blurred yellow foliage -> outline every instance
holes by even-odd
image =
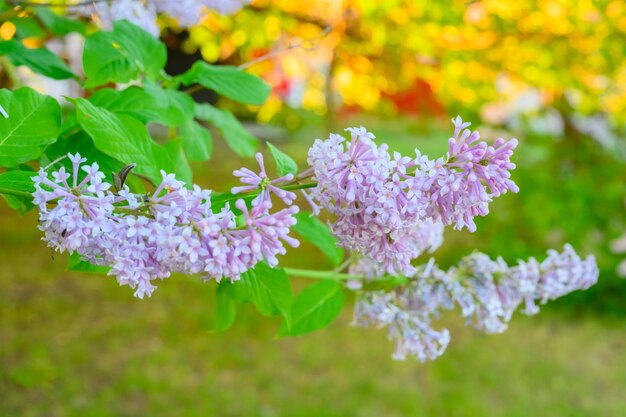
[[[484,104],[514,97],[530,89],[537,90],[544,105],[556,104],[566,96],[586,112],[609,112],[615,120],[626,124],[626,65],[625,61],[626,5],[622,0],[485,0],[472,1],[448,0],[433,2],[426,0],[313,0],[306,2],[287,0],[259,0],[233,17],[209,15],[200,26],[191,30],[191,36],[184,46],[188,52],[199,48],[207,61],[228,60],[249,61],[271,52],[272,58],[253,66],[251,70],[266,77],[275,87],[272,98],[260,109],[265,120],[281,108],[280,102],[295,104],[320,113],[339,100],[346,105],[374,109],[382,99],[414,88],[417,79],[429,83],[438,100],[448,107],[460,103],[478,110]]]
[[[0,37],[4,40],[8,40],[12,39],[16,32],[16,27],[12,22],[8,21],[0,25]]]

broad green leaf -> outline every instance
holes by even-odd
[[[17,16],[7,19],[16,26],[16,37],[20,39],[31,38],[44,38],[46,34],[43,28],[38,24],[37,20],[26,14],[21,17]]]
[[[104,88],[96,91],[88,100],[95,105],[106,109],[118,115],[122,114],[131,116],[145,123],[156,121],[161,119],[163,110],[142,87],[132,86],[124,90],[120,91],[110,88]]]
[[[210,159],[212,152],[212,138],[208,129],[193,121],[189,121],[181,127],[179,133],[182,140],[183,148],[190,162],[202,162]]]
[[[87,163],[97,162],[101,171],[105,174],[105,181],[113,184],[112,172],[119,172],[126,164],[114,158],[99,151],[95,146],[90,136],[85,131],[81,130],[74,134],[60,139],[56,142],[46,148],[42,161],[42,165],[46,165],[69,153],[80,153],[80,155],[87,159]],[[126,183],[134,193],[145,193],[146,190],[141,180],[136,177],[131,175],[127,179]],[[64,158],[54,164],[49,170],[58,170],[61,166],[65,166],[67,172],[71,172],[71,162],[68,158]],[[85,174],[82,170],[79,173],[79,182]]]
[[[87,26],[85,22],[78,20],[68,18],[55,13],[46,7],[37,7],[35,10],[36,15],[45,26],[53,33],[60,36],[75,32],[82,34],[86,33]]]
[[[216,295],[215,320],[214,331],[219,332],[224,331],[231,327],[234,323],[236,318],[236,304],[223,289],[226,288],[221,285],[217,287]]]
[[[23,65],[35,72],[54,79],[68,79],[76,76],[64,62],[60,58],[45,47],[32,49],[25,47],[18,39],[14,39],[7,41],[0,41],[0,55],[7,55],[15,66]]]
[[[344,250],[337,246],[337,240],[333,235],[328,226],[315,217],[310,213],[302,211],[296,214],[297,224],[292,228],[304,239],[314,245],[323,252],[334,265],[339,265],[343,259],[344,255]]]
[[[173,90],[165,90],[152,83],[147,83],[145,88],[133,86],[121,91],[108,88],[99,90],[88,100],[98,106],[103,107],[117,114],[126,114],[146,123],[153,122],[172,127],[180,126],[191,120],[194,115],[194,102],[187,94]]]
[[[55,141],[61,124],[60,107],[57,101],[50,97],[42,95],[27,87],[12,91],[0,89],[0,104],[8,114],[8,118],[0,116],[0,166],[9,167],[38,158],[42,153],[45,146]]]
[[[293,159],[284,153],[268,142],[267,145],[271,152],[273,156],[276,163],[278,175],[282,177],[288,174],[297,174],[298,170],[297,165]]]
[[[180,126],[193,119],[195,108],[195,101],[187,94],[176,90],[168,89],[164,89],[154,83],[146,82],[144,85],[145,91],[159,107],[161,109],[160,114],[160,120],[151,120],[168,126]]]
[[[82,260],[82,257],[76,253],[72,253],[68,259],[67,266],[67,270],[76,271],[88,272],[100,274],[107,274],[110,268],[103,266],[94,265],[89,262]]]
[[[307,287],[300,293],[296,297],[293,302],[291,310],[291,323],[284,322],[279,332],[280,336],[295,336],[304,334],[318,330],[328,326],[338,317],[342,310],[344,301],[344,294],[339,283],[332,281],[319,281]]]
[[[234,301],[238,303],[250,302],[254,304],[260,313],[267,316],[281,314],[288,323],[290,322],[290,311],[292,299],[292,291],[290,281],[284,270],[280,268],[271,268],[265,263],[259,263],[253,268],[241,275],[241,279],[233,283],[227,280],[221,281],[219,291],[223,291],[227,295]]]
[[[23,214],[33,208],[32,200],[32,196],[24,196],[24,197],[5,194],[8,192],[14,191],[31,194],[34,190],[34,185],[32,178],[36,173],[32,171],[22,170],[12,170],[0,174],[0,193],[11,208]]]
[[[219,109],[208,104],[198,104],[196,107],[196,118],[208,122],[220,130],[227,144],[234,152],[243,157],[253,157],[258,146],[258,140],[247,131],[235,117],[233,114],[225,110]]]
[[[146,127],[139,121],[131,117],[123,115],[116,115],[105,109],[95,106],[85,99],[77,98],[76,103],[78,122],[91,137],[98,150],[126,164],[134,163],[138,165],[133,172],[144,175],[155,183],[160,183],[161,179],[160,169],[170,172],[174,171],[173,163],[166,149],[154,142],[151,138]]]
[[[29,193],[33,193],[35,190],[32,178],[36,173],[32,171],[18,170],[13,170],[1,173],[0,174],[0,194],[4,191],[16,191]]]
[[[83,55],[83,66],[87,80],[84,86],[91,88],[111,82],[124,83],[137,78],[141,73],[153,78],[158,77],[166,62],[166,48],[161,42],[142,29],[125,20],[114,22],[114,27],[112,31],[98,31],[86,39]]]
[[[193,173],[184,151],[182,139],[178,138],[168,141],[165,145],[166,152],[167,150],[173,163],[174,171],[178,180],[185,182],[187,188],[193,188]]]
[[[129,60],[142,72],[155,77],[158,76],[165,65],[167,60],[167,51],[165,46],[162,42],[140,27],[126,20],[119,20],[114,23],[113,33],[115,42],[119,43],[120,47],[128,53]]]
[[[263,104],[269,95],[271,90],[270,86],[257,76],[247,73],[233,66],[215,65],[210,65],[203,61],[196,61],[188,71],[177,78],[184,84],[188,85],[197,83],[222,95],[236,101],[243,103],[257,105]]]
[[[12,195],[2,194],[0,193],[7,204],[10,208],[14,210],[23,215],[24,214],[31,210],[34,206],[32,203],[31,199],[23,197],[17,197]]]
[[[117,43],[113,40],[113,35],[109,32],[99,31],[87,38],[84,46],[83,55],[83,68],[87,79],[84,84],[86,88],[91,88],[109,83],[109,82],[126,83],[138,77],[139,71],[137,67],[132,65],[129,59],[125,56],[125,52],[120,48],[116,48]]]

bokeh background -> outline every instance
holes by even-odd
[[[480,129],[483,138],[514,137],[520,138],[513,177],[522,190],[516,195],[505,195],[491,205],[491,214],[477,222],[477,233],[447,231],[445,244],[434,256],[445,267],[476,249],[511,262],[533,256],[541,259],[547,249],[569,242],[582,254],[595,254],[601,270],[597,286],[545,306],[538,317],[515,316],[507,333],[488,337],[463,326],[456,314],[443,318],[453,337],[446,354],[433,363],[397,362],[390,358],[393,347],[382,331],[350,327],[350,308],[328,329],[298,338],[276,339],[279,321],[261,317],[251,308],[242,310],[234,328],[223,334],[211,333],[215,286],[193,277],[176,277],[163,283],[151,299],[139,301],[108,277],[65,271],[65,257],[55,256],[42,244],[33,212],[21,218],[0,202],[0,415],[55,416],[626,416],[626,290],[624,257],[626,225],[626,6],[622,1],[557,0],[541,1],[511,0],[460,1],[372,0],[257,1],[232,17],[209,15],[189,32],[177,29],[176,22],[164,20],[162,36],[170,49],[169,72],[182,72],[195,60],[245,66],[272,84],[272,96],[262,107],[239,107],[228,101],[218,103],[234,110],[260,139],[274,142],[303,165],[312,140],[354,125],[363,125],[393,149],[409,154],[416,147],[430,156],[444,155],[451,130],[450,118],[459,114]],[[239,159],[217,140],[212,162],[194,166],[196,182],[224,191],[234,184],[229,172],[254,161]],[[285,265],[324,269],[330,266],[314,248],[306,245],[285,257]],[[63,88],[32,77],[30,81],[44,91]],[[198,92],[198,100],[214,101],[216,97]]]

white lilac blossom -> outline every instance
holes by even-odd
[[[581,260],[570,245],[566,245],[561,253],[551,249],[542,263],[533,258],[514,266],[508,266],[501,257],[494,261],[484,254],[475,253],[463,258],[459,265],[446,271],[439,269],[432,261],[419,268],[406,285],[387,291],[377,291],[363,292],[358,295],[354,313],[354,324],[363,326],[370,325],[387,328],[389,338],[394,340],[397,346],[394,357],[404,359],[407,354],[415,356],[420,360],[433,359],[442,354],[449,340],[448,330],[434,330],[429,324],[445,310],[450,310],[457,306],[468,324],[485,333],[501,333],[506,329],[514,312],[521,307],[524,314],[531,315],[539,311],[538,303],[544,303],[578,290],[585,290],[597,282],[598,269],[593,255]],[[353,272],[380,276],[384,271],[374,263],[359,261],[359,267]]]
[[[342,136],[333,134],[326,140],[316,140],[309,151],[308,160],[318,184],[311,196],[325,209],[337,217],[331,226],[341,246],[358,252],[382,264],[387,273],[411,275],[415,272],[410,262],[425,251],[431,250],[440,244],[442,225],[453,225],[457,229],[466,228],[473,232],[476,228],[473,217],[486,215],[492,199],[509,191],[517,192],[518,188],[510,178],[510,172],[516,166],[509,161],[517,144],[517,139],[499,139],[491,146],[481,141],[478,132],[465,129],[470,125],[459,118],[453,119],[455,130],[449,141],[449,151],[445,158],[431,160],[416,150],[416,157],[405,157],[396,152],[391,155],[386,144],[376,145],[373,135],[362,128],[349,128],[351,139],[347,143]]]
[[[283,242],[296,248],[298,241],[288,236],[290,229],[296,222],[294,215],[299,209],[293,206],[270,213],[269,201],[261,201],[249,211],[242,199],[234,203],[244,216],[244,225],[238,226],[235,214],[227,204],[222,210],[214,212],[211,207],[211,192],[196,186],[189,190],[171,174],[162,171],[163,180],[151,195],[141,196],[130,193],[127,186],[117,194],[112,193],[97,164],[83,165],[86,160],[77,155],[69,155],[72,165],[71,174],[63,167],[49,176],[42,168],[33,180],[35,184],[34,203],[39,209],[40,228],[45,234],[43,239],[56,251],[77,253],[85,260],[95,264],[110,267],[109,274],[116,276],[119,283],[135,289],[135,296],[142,298],[155,290],[154,280],[168,278],[171,273],[202,274],[208,279],[237,281],[242,274],[259,262],[264,261],[274,267],[277,263],[277,256],[286,253]]]
[[[70,9],[73,13],[94,18],[104,29],[111,29],[115,21],[125,19],[143,28],[154,36],[158,36],[160,31],[156,21],[158,14],[165,14],[177,20],[180,27],[188,27],[199,23],[208,11],[212,10],[220,14],[230,15],[235,13],[249,3],[251,0],[110,0],[81,5]]]

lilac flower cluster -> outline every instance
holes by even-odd
[[[226,15],[233,14],[248,4],[251,0],[114,0],[100,2],[96,2],[72,8],[72,12],[83,16],[92,17],[98,21],[103,28],[111,29],[114,21],[125,19],[141,27],[155,36],[159,36],[160,29],[157,23],[157,14],[162,13],[176,19],[181,27],[188,27],[199,23],[206,13],[210,10]]]
[[[443,353],[450,339],[447,329],[437,330],[431,329],[431,322],[444,310],[449,310],[457,306],[470,325],[486,333],[501,333],[506,329],[513,313],[523,304],[523,314],[533,315],[540,311],[537,302],[544,303],[578,290],[585,290],[597,282],[598,270],[593,255],[581,260],[570,245],[566,245],[562,253],[550,249],[547,259],[540,263],[533,258],[510,267],[500,258],[494,261],[484,254],[476,253],[464,258],[457,267],[444,271],[435,266],[433,260],[418,269],[408,285],[389,292],[377,291],[360,294],[355,305],[355,324],[387,327],[389,337],[397,342],[394,358],[403,359],[408,355],[414,355],[421,361],[437,358]],[[376,266],[369,260],[359,261],[358,271]],[[374,269],[373,275],[381,272]]]
[[[33,180],[35,184],[34,203],[39,209],[40,229],[45,232],[44,240],[57,251],[77,253],[90,263],[110,267],[109,274],[116,276],[119,283],[135,289],[135,296],[141,298],[154,292],[154,280],[168,278],[173,271],[188,274],[204,274],[206,278],[238,280],[241,274],[259,262],[265,261],[274,267],[277,263],[277,256],[286,252],[283,242],[295,248],[299,242],[288,236],[290,229],[296,222],[294,215],[299,209],[295,206],[270,213],[271,203],[264,198],[248,210],[243,199],[236,200],[235,207],[243,213],[241,222],[227,204],[222,210],[215,212],[211,209],[211,192],[196,186],[189,190],[171,174],[162,173],[163,180],[152,194],[141,196],[131,193],[126,185],[116,194],[112,192],[97,164],[83,165],[86,159],[77,154],[69,155],[72,165],[71,174],[63,167],[49,176],[42,168]]]
[[[440,245],[442,226],[454,224],[455,229],[466,228],[473,232],[476,228],[473,217],[486,215],[492,199],[508,191],[517,192],[518,188],[510,178],[510,171],[516,167],[510,160],[518,141],[499,139],[491,146],[481,140],[478,132],[466,129],[469,125],[459,118],[453,119],[455,128],[453,137],[449,141],[449,151],[445,158],[431,160],[416,150],[416,157],[405,157],[394,151],[393,156],[389,154],[387,145],[376,145],[373,135],[362,128],[349,128],[351,139],[347,144],[342,136],[331,134],[327,140],[316,140],[309,151],[308,160],[318,185],[312,192],[313,199],[337,218],[331,226],[341,245],[371,258],[382,265],[387,273],[412,275],[415,271],[410,262],[424,252],[433,250]]]

